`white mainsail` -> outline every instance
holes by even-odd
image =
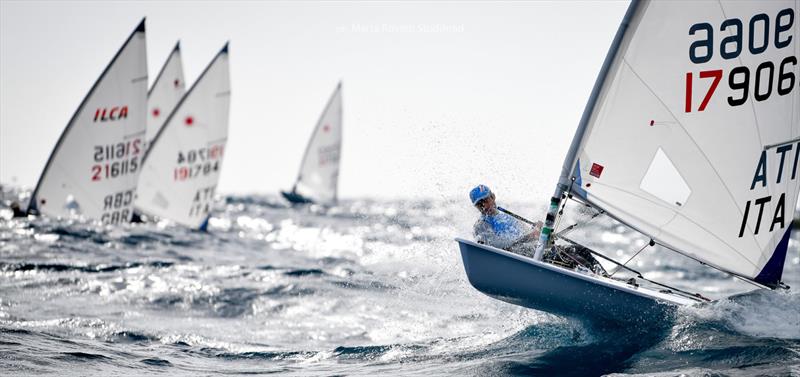
[[[136,208],[145,214],[170,219],[185,226],[204,229],[207,223],[222,165],[228,133],[230,94],[229,59],[227,43],[175,107],[154,139],[145,157],[139,182]]]
[[[164,124],[169,115],[186,92],[180,47],[180,42],[177,42],[157,76],[148,94],[147,105],[147,124],[146,139],[148,146]]]
[[[319,119],[308,144],[302,161],[300,171],[292,192],[320,204],[334,204],[337,200],[337,194],[342,138],[342,99],[341,92],[342,86],[340,81]]]
[[[129,222],[132,210],[144,147],[146,101],[147,97],[147,63],[145,37],[145,21],[142,20],[114,57],[81,103],[60,137],[44,169],[31,198],[28,212],[59,216],[77,214],[111,224]]]
[[[800,152],[800,70],[798,55],[800,40],[799,1],[706,1],[678,2],[634,1],[599,78],[562,171],[561,187],[571,183],[571,193],[669,248],[717,268],[771,287],[779,285],[791,230],[792,217],[800,193],[798,163]]]

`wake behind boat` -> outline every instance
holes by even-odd
[[[281,191],[282,196],[291,203],[296,204],[316,203],[326,205],[336,204],[337,199],[338,183],[342,136],[342,103],[341,90],[342,86],[341,81],[337,86],[319,119],[306,148],[296,182],[290,192]]]
[[[701,301],[656,281],[665,290],[652,290],[594,275],[584,275],[546,262],[545,253],[558,240],[575,243],[562,235],[556,224],[568,200],[574,200],[648,237],[651,244],[670,250],[763,288],[789,288],[780,283],[792,227],[790,219],[800,191],[796,174],[800,152],[800,113],[796,80],[800,75],[797,62],[797,2],[767,2],[689,3],[633,1],[624,18],[601,70],[563,166],[561,176],[551,202],[536,254],[532,259],[457,238],[468,279],[478,291],[507,302],[568,317],[594,321],[626,322],[631,314],[665,313],[675,307]]]

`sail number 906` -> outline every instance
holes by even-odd
[[[730,106],[741,106],[750,98],[751,88],[753,98],[758,102],[768,100],[774,92],[781,96],[789,95],[796,86],[797,80],[794,69],[798,62],[797,56],[788,56],[779,63],[777,69],[773,62],[767,61],[760,64],[752,72],[747,66],[738,66],[729,71],[727,80],[729,88],[734,91],[733,95],[727,97],[727,101]],[[724,74],[723,69],[699,71],[699,79],[713,79],[697,110],[704,111],[715,91]],[[686,72],[685,112],[688,113],[692,111],[694,72]]]
[[[788,56],[780,61],[764,61],[756,67],[739,66],[725,72],[721,69],[710,69],[697,72],[697,79],[694,72],[687,72],[685,80],[685,112],[690,113],[693,108],[693,87],[695,82],[705,79],[711,79],[708,89],[696,111],[704,111],[722,78],[727,74],[727,85],[734,93],[726,99],[730,106],[741,106],[752,96],[756,101],[765,101],[775,93],[781,96],[789,95],[797,86],[798,80],[794,71],[798,63],[798,58],[791,50]],[[719,30],[724,37],[719,43],[718,54],[725,60],[738,59],[746,46],[750,54],[755,55],[763,54],[772,45],[776,51],[790,46],[793,39],[792,31],[795,19],[795,11],[789,7],[776,13],[772,27],[769,15],[762,13],[752,16],[747,25],[747,38],[744,37],[745,24],[738,18],[727,19],[720,24]],[[689,29],[689,35],[702,37],[689,45],[689,58],[692,63],[699,64],[711,61],[715,50],[714,34],[715,28],[709,23],[695,23]]]

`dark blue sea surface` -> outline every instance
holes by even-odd
[[[474,290],[466,279],[454,236],[467,235],[477,214],[465,200],[422,200],[414,201],[348,200],[333,208],[288,206],[276,196],[219,197],[207,234],[162,222],[110,227],[75,219],[32,218],[11,220],[8,202],[30,194],[5,187],[0,203],[0,370],[2,375],[208,375],[227,374],[338,375],[489,375],[800,376],[800,246],[796,234],[791,242],[783,277],[791,291],[764,291],[663,249],[646,250],[630,263],[648,276],[719,300],[706,305],[681,309],[675,321],[654,323],[651,328],[598,328],[497,301]],[[623,261],[632,256],[646,240],[611,222],[596,221],[573,235]],[[531,217],[541,217],[542,209],[515,203],[507,206]]]

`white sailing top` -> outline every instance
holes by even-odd
[[[180,47],[179,41],[171,52],[156,78],[148,94],[147,125],[146,138],[147,144],[150,144],[171,113],[186,91]]]
[[[145,118],[147,91],[147,64],[144,21],[143,19],[108,65],[84,99],[67,125],[51,154],[31,198],[29,211],[55,216],[74,214],[112,224],[130,221],[138,176],[144,151]]]
[[[792,217],[800,190],[798,164],[800,153],[800,65],[798,59],[800,24],[797,1],[780,1],[752,1],[634,2],[630,22],[606,76],[598,81],[601,86],[595,104],[590,102],[587,129],[581,136],[575,161],[573,193],[668,247],[715,267],[772,286],[780,279],[789,238]]]
[[[342,139],[342,108],[341,83],[339,83],[332,95],[315,128],[308,145],[303,159],[294,191],[305,197],[312,199],[315,203],[328,204],[336,203],[337,197],[338,181]]]
[[[230,88],[228,46],[226,44],[177,105],[152,143],[145,158],[139,185],[136,209],[146,214],[169,219],[185,226],[202,229],[207,222],[221,170],[228,133]]]

